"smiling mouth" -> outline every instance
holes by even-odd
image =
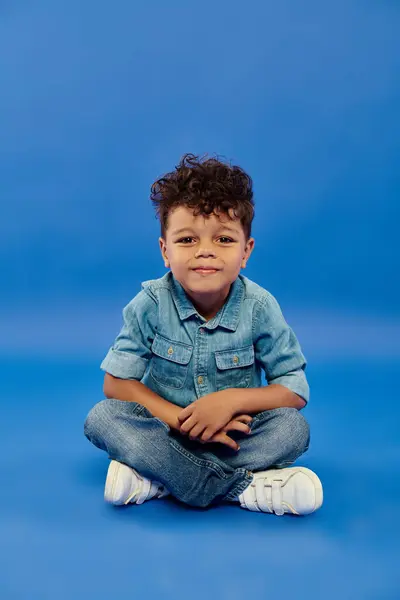
[[[213,269],[194,269],[195,272],[202,274],[212,274],[217,272],[219,270]]]

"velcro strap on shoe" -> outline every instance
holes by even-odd
[[[239,499],[242,505],[244,505],[247,509],[252,511],[261,512],[260,508],[258,506],[256,498],[255,487],[255,483],[251,483],[245,490],[241,495],[240,493]]]
[[[282,504],[282,480],[272,479],[272,507],[275,514],[280,516],[284,514],[284,510]]]
[[[140,484],[141,482],[141,487],[137,498],[136,499],[135,503],[138,504],[142,504],[148,498],[151,487],[151,481],[146,478],[142,478]]]
[[[271,495],[270,491],[270,487],[268,485],[268,478],[260,478],[255,481],[256,489],[256,494],[257,502],[259,509],[263,512],[272,513],[270,506],[271,500],[270,495]]]

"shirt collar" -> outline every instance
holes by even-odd
[[[244,294],[244,284],[240,274],[232,284],[230,291],[224,305],[214,317],[204,325],[209,329],[214,329],[219,326],[225,327],[227,329],[235,331],[238,325],[242,301]],[[197,315],[204,320],[204,318],[200,315],[187,295],[183,287],[170,270],[170,286],[172,294],[180,319],[185,320],[193,315]]]

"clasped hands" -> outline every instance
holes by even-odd
[[[227,435],[228,431],[236,430],[248,434],[251,430],[249,426],[253,418],[249,415],[243,414],[237,415],[233,400],[233,395],[237,390],[230,388],[201,397],[184,409],[178,415],[178,420],[180,424],[180,433],[187,436],[192,440],[196,440],[202,443],[212,443],[217,442],[222,443],[235,450],[239,450],[240,446],[237,442]]]

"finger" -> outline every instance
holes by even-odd
[[[198,423],[193,427],[191,431],[189,431],[189,439],[193,440],[197,440],[199,438],[203,431],[205,427],[204,425]]]
[[[203,432],[201,436],[201,441],[204,442],[208,442],[213,436],[216,432],[210,429],[211,428],[206,428]]]
[[[246,424],[238,421],[232,421],[226,425],[223,431],[230,431],[234,430],[249,434],[251,431],[250,427]]]
[[[212,441],[216,441],[222,443],[226,445],[234,450],[239,450],[239,445],[234,440],[224,433],[216,433],[211,440]]]
[[[244,415],[235,416],[233,420],[236,421],[240,421],[244,423],[251,423],[253,419],[250,415],[242,414]]]
[[[178,418],[178,421],[183,422],[191,415],[193,411],[193,407],[192,406],[188,406],[180,412],[177,418]]]
[[[180,429],[181,432],[186,434],[187,433],[197,424],[197,421],[195,417],[194,416],[190,416],[185,422],[181,424]]]

